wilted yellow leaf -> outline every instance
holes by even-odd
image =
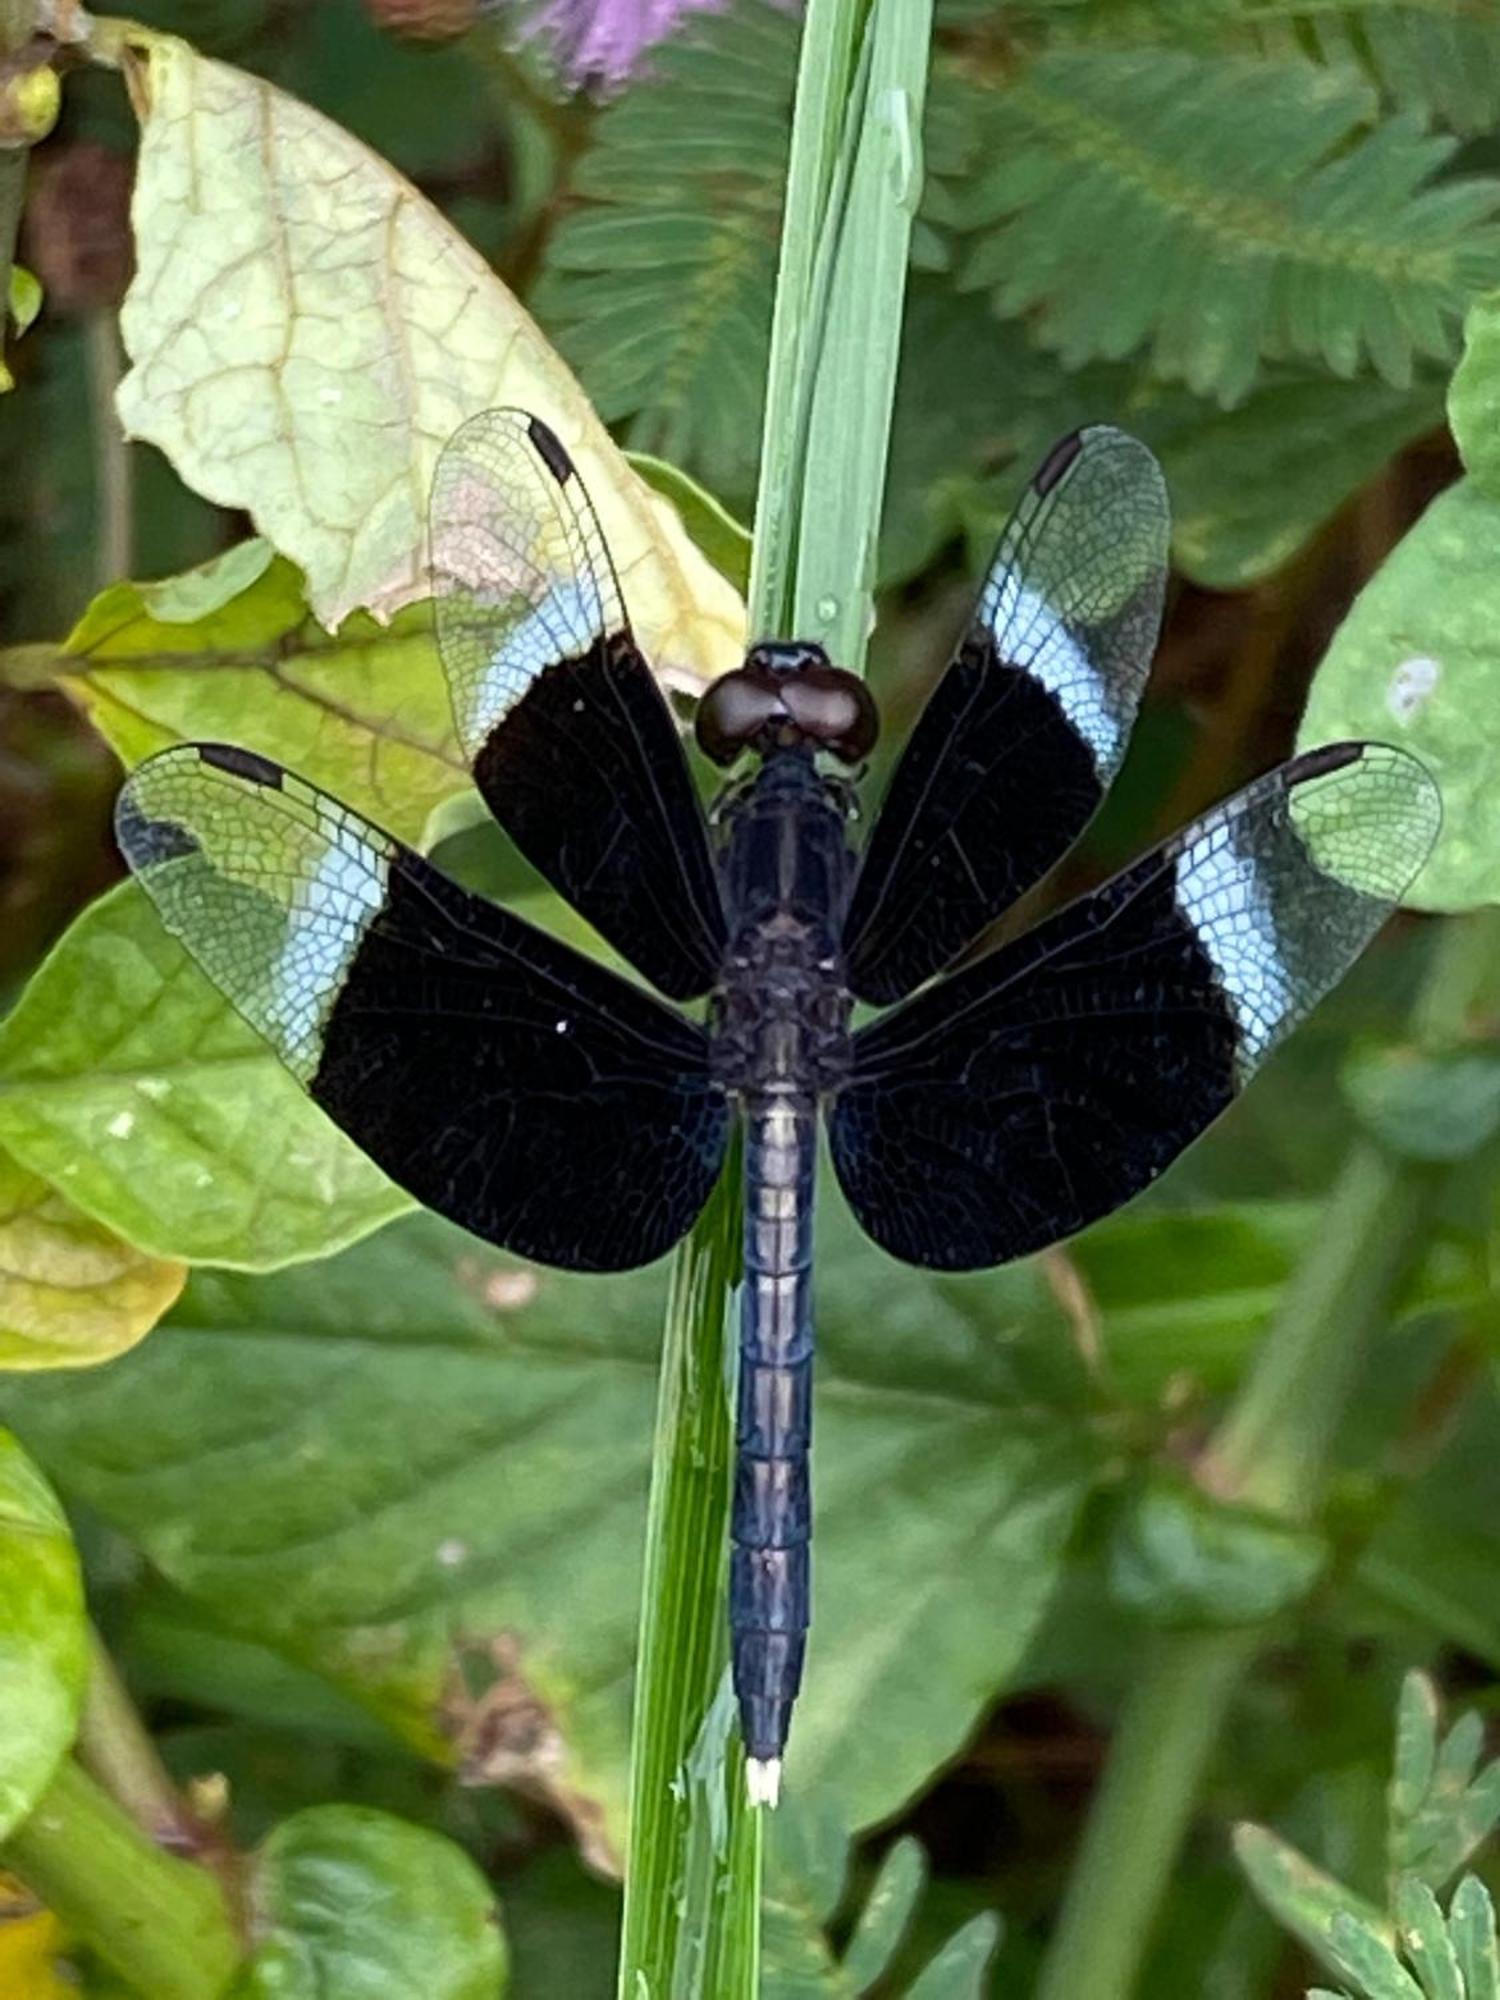
[[[309,603],[330,629],[358,606],[384,617],[425,593],[425,508],[438,449],[463,419],[491,405],[533,409],[563,438],[591,492],[642,644],[657,667],[706,674],[737,663],[743,643],[743,604],[687,537],[674,510],[632,471],[541,331],[478,255],[400,174],[324,116],[251,75],[203,57],[175,37],[132,32],[143,140],[133,207],[137,270],[120,319],[132,366],[118,393],[128,431],[159,445],[192,487],[216,502],[248,511],[265,537],[306,572]]]
[[[53,1187],[0,1153],[0,1369],[33,1370],[86,1365],[110,1358],[138,1342],[176,1299],[186,1278],[185,1266],[137,1252],[102,1225],[77,1212]]]
[[[7,2000],[78,2000],[78,1986],[70,1979],[65,1981],[57,1968],[62,1945],[62,1929],[53,1913],[16,1898],[13,1907],[6,1907],[6,1899],[0,1891],[0,1993]]]

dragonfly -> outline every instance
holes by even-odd
[[[119,794],[117,840],[168,926],[334,1122],[404,1190],[482,1239],[545,1265],[601,1273],[650,1263],[690,1231],[743,1130],[743,1245],[729,1569],[730,1653],[751,1800],[774,1805],[810,1628],[814,1186],[821,1120],[841,1190],[866,1234],[894,1257],[941,1272],[991,1267],[1066,1239],[1143,1191],[1220,1113],[1375,934],[1425,859],[1438,830],[1439,796],[1417,760],[1378,742],[1340,742],[1293,758],[1016,938],[977,950],[989,928],[1068,853],[1119,769],[1156,645],[1168,573],[1169,509],[1162,472],[1146,446],[1105,424],[1074,432],[1046,455],[1003,533],[957,647],[899,755],[865,840],[855,844],[859,773],[878,736],[868,687],[815,643],[762,640],[697,701],[696,742],[727,782],[706,814],[672,710],[636,642],[596,515],[566,447],[536,415],[495,409],[466,421],[439,455],[429,523],[436,632],[460,740],[481,798],[518,849],[641,978],[635,981],[476,894],[315,786],[247,747],[184,742],[143,761]]]

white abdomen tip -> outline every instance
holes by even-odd
[[[778,1804],[782,1768],[780,1759],[763,1760],[748,1758],[745,1765],[746,1784],[749,1801],[754,1806],[774,1807]]]

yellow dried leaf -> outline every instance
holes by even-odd
[[[133,214],[137,269],[120,321],[132,367],[119,388],[119,411],[130,433],[159,445],[191,486],[219,504],[248,510],[264,537],[305,571],[310,605],[329,629],[360,606],[383,618],[426,592],[424,514],[437,452],[459,423],[482,408],[509,404],[537,412],[566,443],[593,497],[641,644],[658,668],[704,676],[738,663],[744,642],[742,601],[689,540],[673,508],[633,472],[540,330],[479,256],[411,185],[369,149],[317,112],[252,75],[203,57],[174,37],[132,30],[134,95],[143,123]]]

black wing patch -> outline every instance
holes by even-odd
[[[1441,813],[1436,787],[1415,759],[1382,745],[1338,745],[1294,759],[1028,934],[920,994],[856,1035],[852,1080],[831,1114],[832,1158],[859,1222],[887,1250],[912,1263],[950,1270],[987,1267],[1039,1249],[1112,1211],[1149,1184],[1226,1106],[1265,1057],[1338,979],[1377,930],[1430,851]]]
[[[230,747],[186,744],[145,761],[125,784],[115,813],[118,842],[169,927],[321,1106],[392,1179],[425,1204],[491,1242],[547,1263],[580,1270],[628,1268],[660,1256],[692,1225],[720,1170],[728,1131],[725,1098],[709,1078],[706,1033],[639,989],[503,910],[462,890],[416,854],[269,760]]]
[[[1120,765],[1156,646],[1168,566],[1169,511],[1161,470],[1146,447],[1118,430],[1098,425],[1063,439],[1039,469],[1003,535],[961,646],[929,700],[897,765],[862,858],[843,937],[851,987],[858,997],[883,1005],[901,998],[943,967],[1057,861],[1091,818]]]
[[[431,502],[431,543],[437,634],[460,737],[487,805],[532,863],[655,987],[677,999],[707,992],[719,969],[726,929],[704,819],[671,712],[631,635],[615,573],[589,499],[563,445],[539,419],[503,408],[476,415],[458,430],[439,456]]]

